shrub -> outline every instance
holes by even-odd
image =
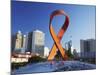
[[[33,56],[30,58],[29,59],[28,63],[34,63],[46,61],[46,59],[39,56]]]

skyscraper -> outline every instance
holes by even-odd
[[[44,57],[48,57],[50,50],[48,47],[44,47]]]
[[[44,46],[45,42],[44,44],[45,40],[45,35],[42,31],[36,30],[37,31],[33,31],[32,40],[32,51],[33,53],[37,53],[41,56],[44,56]]]
[[[11,37],[11,52],[14,52],[16,39],[16,35],[12,34]]]
[[[24,53],[25,53],[26,49],[27,41],[26,35],[23,35],[23,39],[22,48],[21,52]]]
[[[15,52],[20,52],[22,47],[22,40],[23,42],[22,38],[23,40],[21,31],[18,31],[18,33],[16,35],[15,48]]]
[[[32,52],[32,38],[33,32],[29,32],[27,35],[27,41],[26,48],[27,50],[25,51]]]
[[[85,40],[80,40],[80,45],[81,53],[81,57],[92,58],[93,57],[94,58],[95,57],[96,47],[96,40],[94,39],[89,39]]]

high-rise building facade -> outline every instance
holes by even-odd
[[[29,32],[27,35],[26,40],[27,38],[26,44],[27,42],[26,47],[26,51],[28,52],[32,52],[32,38],[33,32]]]
[[[13,34],[12,36],[11,34],[11,52],[14,52],[15,48],[16,37],[17,36]]]
[[[27,44],[27,40],[26,35],[23,35],[23,42],[22,40],[23,44],[22,42],[22,48],[21,53],[25,53]]]
[[[81,57],[86,57],[87,58],[88,57],[93,58],[91,57],[95,57],[96,49],[96,40],[94,39],[88,39],[86,40],[80,40],[80,45]]]
[[[33,53],[37,53],[41,56],[44,56],[44,46],[45,42],[44,44],[45,40],[45,35],[42,31],[36,30],[37,31],[33,31],[32,38],[32,51]]]
[[[44,47],[44,57],[48,57],[50,50],[48,47]]]
[[[15,47],[15,51],[18,52],[21,50],[22,46],[23,37],[21,31],[18,31],[18,33],[16,35]]]
[[[15,51],[13,52],[21,53],[30,52],[35,54],[39,54],[41,56],[45,56],[44,46],[45,42],[44,44],[45,39],[45,35],[42,31],[36,30],[37,31],[30,32],[25,35],[22,34],[21,31],[18,31],[16,35],[12,36],[12,42],[11,40],[12,45],[12,49],[13,51],[11,52]]]

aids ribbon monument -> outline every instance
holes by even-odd
[[[65,51],[62,46],[61,43],[60,43],[63,36],[68,27],[69,23],[69,18],[66,13],[62,10],[55,10],[55,11],[51,13],[50,17],[49,26],[50,33],[54,42],[54,43],[51,49],[50,53],[48,57],[48,60],[53,60],[55,56],[55,54],[56,56],[58,49],[61,54],[63,60],[67,60],[68,58],[67,54],[65,54]],[[59,16],[57,15],[61,15],[65,16],[65,21],[58,33],[57,36],[52,25],[52,21],[55,16]]]

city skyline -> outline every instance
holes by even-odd
[[[70,23],[69,26],[62,39],[62,46],[65,47],[65,42],[67,42],[72,39],[72,41],[74,48],[78,50],[78,52],[80,51],[80,47],[79,42],[80,44],[80,39],[91,39],[91,38],[95,39],[95,6],[74,5],[68,4],[61,4],[45,3],[29,2],[13,1],[12,2],[12,19],[11,17],[12,21],[12,34],[14,34],[19,30],[20,30],[24,33],[22,34],[26,34],[26,32],[28,32],[33,31],[37,29],[43,31],[45,34],[46,38],[45,42],[45,46],[49,47],[49,49],[51,49],[53,44],[54,43],[49,31],[49,25],[50,13],[54,10],[59,9],[63,9],[68,15],[70,19]],[[65,16],[57,16],[59,17],[55,17],[52,23],[56,33],[58,32],[64,21]],[[48,42],[49,40],[49,44]],[[70,37],[71,36],[73,37]]]

